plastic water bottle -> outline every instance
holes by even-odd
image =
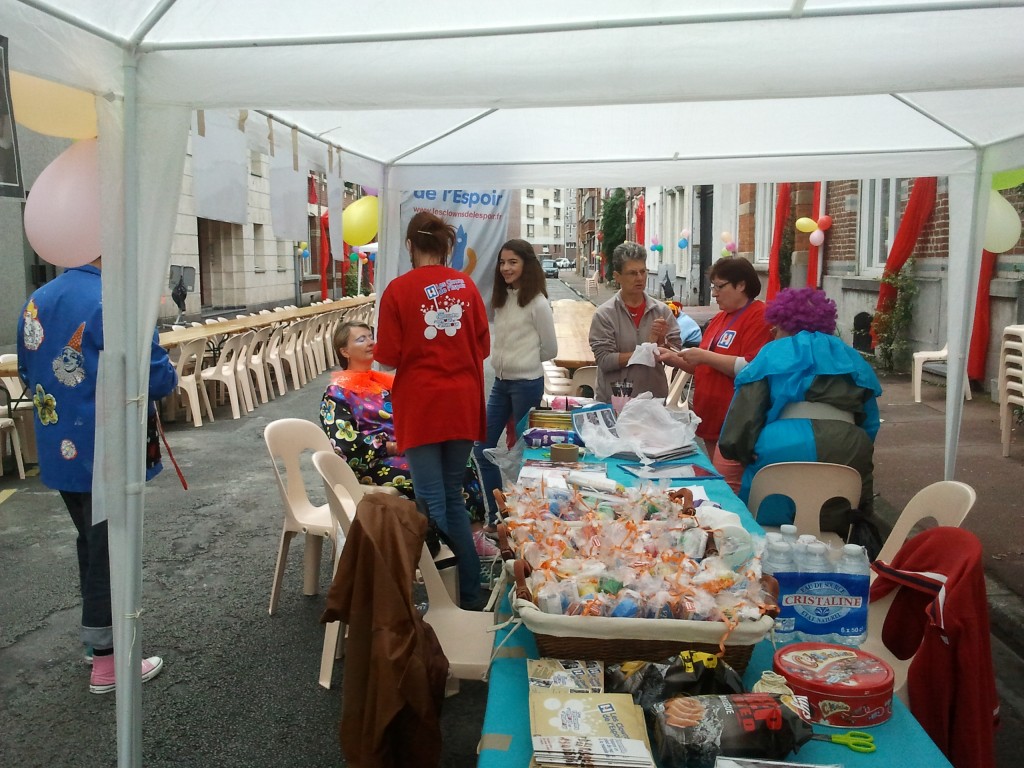
[[[767,551],[768,546],[771,542],[776,541],[783,541],[784,538],[780,532],[776,531],[769,531],[765,533],[765,550]]]
[[[866,579],[870,577],[870,565],[866,550],[862,546],[854,544],[845,544],[841,556],[836,566],[835,572],[838,573],[862,576]],[[835,635],[833,642],[854,646],[860,646],[867,638],[865,619],[865,632],[857,635]]]
[[[783,540],[772,540],[768,542],[762,561],[762,572],[769,574],[786,571],[796,571],[796,566],[792,557],[791,545],[787,542]]]
[[[808,534],[799,535],[797,542],[793,546],[793,556],[798,570],[804,570],[802,566],[808,545],[817,541],[815,536]]]
[[[796,566],[792,557],[792,549],[790,543],[784,540],[773,540],[768,543],[762,559],[762,571],[766,574],[775,574],[796,571]],[[797,639],[795,629],[795,619],[791,617],[786,618],[780,617],[775,620],[773,632],[775,643],[787,643]]]
[[[799,534],[796,526],[791,524],[784,524],[780,526],[780,532],[783,538],[793,545],[797,543]]]
[[[826,544],[815,539],[813,542],[807,544],[800,567],[800,572],[812,572],[831,573],[833,569],[827,554],[828,549]]]

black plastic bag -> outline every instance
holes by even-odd
[[[857,510],[852,510],[850,517],[851,523],[848,543],[860,545],[864,547],[867,553],[869,561],[874,561],[880,552],[885,540],[873,515],[869,515]]]

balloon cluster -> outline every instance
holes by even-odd
[[[659,253],[663,251],[663,247],[660,241],[660,237],[654,236],[651,240],[651,245],[650,250],[653,252],[659,252]]]
[[[685,228],[680,231],[680,238],[677,244],[681,250],[685,250],[689,245],[689,238],[691,234],[691,230],[689,228]]]
[[[824,232],[828,230],[832,225],[832,218],[828,215],[823,215],[816,220],[806,217],[796,219],[795,226],[798,231],[809,234],[809,240],[811,245],[820,246],[824,243]]]
[[[298,246],[299,255],[304,259],[309,259],[311,255],[306,241],[301,241]]]
[[[728,231],[724,231],[719,235],[724,245],[721,251],[722,257],[728,257],[734,255],[737,251],[738,247],[736,242],[732,233]]]

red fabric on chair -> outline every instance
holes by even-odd
[[[897,658],[912,658],[907,681],[911,712],[955,768],[987,768],[994,765],[994,735],[999,705],[992,663],[989,622],[981,544],[977,537],[964,529],[940,526],[924,531],[906,542],[888,565],[877,560],[872,567],[878,575],[870,590],[872,602],[899,588],[882,629],[882,641]]]
[[[645,201],[644,196],[640,195],[637,201],[635,214],[636,228],[636,242],[643,244],[645,241],[645,222],[646,218]]]
[[[791,206],[790,183],[780,183],[777,188],[777,197],[775,211],[775,221],[772,242],[769,257],[768,283],[766,296],[767,300],[773,299],[780,289],[779,262],[779,255],[784,226],[788,220]]]

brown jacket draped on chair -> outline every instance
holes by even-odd
[[[416,611],[412,597],[412,584],[428,523],[413,501],[375,492],[361,499],[329,592],[322,623],[340,620],[349,626],[345,657],[343,709],[340,726],[341,747],[348,764],[354,768],[436,768],[441,758],[440,712],[449,664],[434,633]]]

